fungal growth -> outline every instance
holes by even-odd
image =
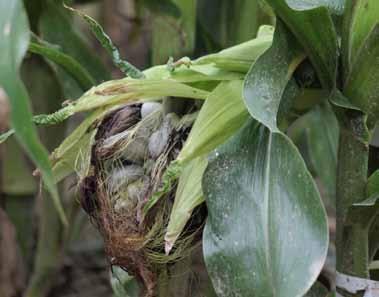
[[[103,237],[106,251],[110,264],[119,266],[138,279],[140,283],[144,285],[142,296],[151,297],[155,296],[159,265],[173,263],[187,256],[200,237],[202,222],[190,228],[177,242],[172,252],[168,255],[164,253],[164,235],[175,195],[176,185],[169,189],[145,216],[143,210],[145,205],[152,195],[161,188],[163,174],[170,162],[176,158],[191,128],[193,121],[188,120],[188,115],[181,117],[174,113],[164,113],[161,103],[146,103],[142,104],[126,105],[110,112],[96,126],[97,131],[91,149],[90,163],[87,172],[83,175],[79,184],[80,201],[83,209],[87,212]]]

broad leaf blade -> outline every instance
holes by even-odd
[[[354,65],[355,59],[358,55],[360,50],[365,43],[366,38],[370,35],[370,33],[379,22],[379,2],[375,0],[361,0],[359,1],[353,1],[352,8],[351,22],[351,26],[349,32],[350,34],[349,39],[350,43],[348,44],[350,53],[351,61]]]
[[[368,196],[371,196],[375,194],[379,194],[379,170],[376,170],[368,179],[367,188],[367,192]]]
[[[318,7],[323,6],[327,7],[331,12],[335,14],[340,15],[344,12],[345,4],[345,0],[286,0],[287,3],[292,9],[297,10],[306,10],[313,9]]]
[[[156,13],[152,15],[152,49],[151,58],[154,65],[166,63],[170,56],[176,59],[186,55],[191,56],[195,47],[196,27],[196,14],[197,0],[171,0],[172,4],[175,5],[179,13],[176,17],[168,14]],[[149,2],[156,2],[158,6],[161,6],[164,1],[155,1],[149,0]]]
[[[17,196],[27,195],[31,197],[37,192],[38,186],[35,179],[32,175],[33,168],[31,168],[29,160],[24,156],[23,151],[19,144],[16,141],[16,139],[12,138],[3,145],[2,149],[5,154],[6,158],[2,159],[1,170],[2,179],[1,186],[2,193],[9,195],[13,195]]]
[[[304,163],[296,149],[286,136],[276,133],[272,133],[265,127],[252,120],[235,136],[226,144],[216,151],[215,156],[210,162],[203,179],[203,190],[205,195],[209,213],[204,236],[204,252],[206,264],[218,297],[229,296],[300,297],[304,295],[315,281],[323,265],[326,255],[328,243],[328,236],[325,212],[315,185]]]
[[[24,148],[30,157],[36,164],[42,174],[42,178],[54,201],[56,207],[63,221],[66,222],[65,216],[53,178],[47,152],[39,140],[37,132],[32,120],[32,115],[27,92],[19,76],[19,68],[29,42],[29,29],[26,15],[21,1],[17,0],[2,0],[0,3],[0,12],[4,13],[0,19],[0,32],[3,34],[0,42],[0,51],[2,54],[0,58],[0,84],[8,96],[11,106],[11,123],[16,133],[17,138]]]
[[[75,78],[82,88],[83,90],[87,90],[97,83],[96,82],[86,69],[82,67],[80,63],[70,56],[56,49],[49,45],[45,44],[39,44],[32,41],[29,46],[29,52],[40,55],[50,60],[63,68],[68,73],[74,78]]]
[[[268,0],[267,2],[273,7],[277,15],[281,18],[304,48],[317,72],[319,78],[325,89],[332,89],[335,85],[337,66],[337,61],[338,49],[337,36],[332,19],[327,8],[323,6],[307,10],[295,10],[289,7],[285,0]],[[301,0],[294,1],[299,6],[304,6],[310,1]],[[317,4],[321,4],[325,1],[318,1]]]
[[[373,129],[379,115],[379,107],[377,103],[379,99],[379,84],[378,86],[379,73],[377,70],[379,66],[379,45],[378,41],[379,37],[379,25],[378,23],[370,33],[361,49],[354,65],[345,85],[344,94],[349,99],[351,103],[359,108],[368,115],[367,122],[369,129]]]
[[[199,31],[199,38],[204,44],[205,52],[212,52],[249,40],[255,36],[258,30],[259,24],[265,23],[267,24],[271,22],[263,12],[259,1],[243,0],[197,0],[197,15]]]
[[[294,143],[297,145],[307,163],[309,170],[320,180],[322,187],[322,191],[326,196],[326,200],[329,207],[335,208],[336,182],[337,162],[337,158],[339,134],[339,128],[337,119],[330,106],[327,103],[317,106],[295,122],[291,127],[289,134]]]
[[[39,31],[42,38],[52,44],[59,46],[60,51],[70,56],[80,63],[96,81],[98,83],[111,79],[109,72],[101,62],[96,53],[85,43],[83,38],[73,25],[73,21],[68,12],[62,5],[61,2],[51,1],[45,1],[44,6],[40,17],[39,26]],[[55,63],[51,63],[54,68],[61,83],[66,98],[74,99],[79,97],[85,90],[77,82],[60,67],[55,67]]]
[[[318,106],[310,113],[307,131],[307,135],[310,153],[310,159],[318,177],[319,177],[328,197],[331,201],[335,201],[336,187],[337,158],[339,134],[339,128],[337,120],[329,105],[323,105],[322,106]],[[334,203],[331,203],[333,207],[335,207]]]
[[[245,79],[244,90],[244,96],[246,105],[251,115],[266,126],[272,131],[278,131],[277,124],[277,116],[284,91],[295,70],[298,65],[305,57],[303,53],[299,50],[293,37],[287,30],[282,23],[278,21],[273,43],[270,49],[263,54],[252,67]]]

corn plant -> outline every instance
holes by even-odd
[[[376,0],[314,1],[266,0],[276,16],[275,27],[260,26],[255,38],[215,53],[194,58],[171,58],[165,65],[157,65],[142,71],[120,58],[117,48],[94,19],[72,8],[66,7],[83,18],[126,77],[121,79],[105,81],[91,88],[95,81],[76,59],[61,53],[46,41],[35,37],[30,43],[26,17],[20,1],[0,1],[0,12],[8,9],[12,12],[0,19],[1,33],[0,84],[12,106],[12,129],[0,136],[3,142],[14,134],[33,160],[63,222],[68,224],[55,185],[74,172],[77,176],[77,190],[80,204],[104,239],[104,247],[110,264],[122,268],[115,271],[112,281],[118,294],[147,296],[175,296],[170,287],[175,281],[174,267],[184,262],[200,247],[213,290],[201,293],[206,296],[265,296],[270,297],[335,296],[334,281],[341,296],[374,296],[377,264],[375,258],[379,248],[377,211],[378,177],[373,134],[378,117],[377,69],[379,52],[377,48],[379,13]],[[19,78],[18,69],[28,45],[31,52],[39,53],[63,67],[87,92],[53,113],[32,116],[24,87]],[[48,157],[36,134],[35,125],[51,125],[60,123],[78,113],[86,113],[85,120]],[[326,284],[320,273],[325,264],[329,242],[329,232],[325,206],[335,209],[337,222],[336,243],[336,275]],[[168,11],[175,15],[177,6],[165,1]],[[319,187],[328,199],[321,200]],[[154,60],[162,59],[159,52]]]

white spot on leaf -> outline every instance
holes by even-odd
[[[4,36],[8,36],[10,34],[11,30],[11,24],[8,22],[7,22],[4,27],[4,28],[3,32]]]

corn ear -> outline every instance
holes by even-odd
[[[181,174],[186,164],[195,158],[206,155],[233,135],[245,122],[248,119],[249,115],[243,101],[242,94],[243,81],[226,81],[222,82],[210,93],[201,109],[188,137],[183,147],[176,160],[169,165],[162,178],[162,185],[158,191],[154,193],[146,204],[143,210],[144,216],[154,206],[159,199],[172,189],[174,184]]]

